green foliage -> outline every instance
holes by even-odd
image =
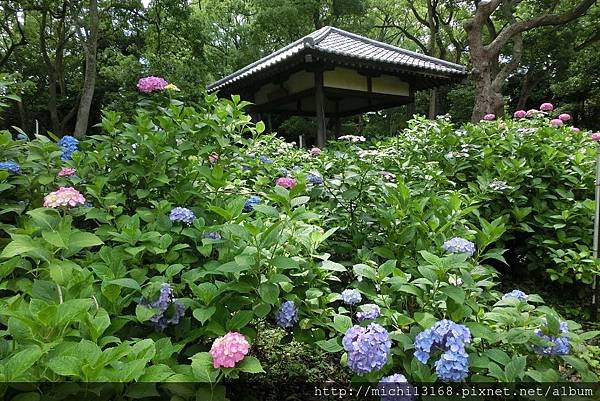
[[[8,132],[0,135],[0,154],[21,164],[21,174],[0,173],[2,195],[0,273],[3,292],[0,302],[0,321],[5,328],[0,345],[0,376],[7,381],[160,382],[188,382],[192,392],[167,387],[160,390],[192,400],[198,394],[224,399],[226,393],[221,381],[263,372],[260,354],[253,346],[261,327],[274,325],[276,311],[284,301],[293,301],[299,309],[299,321],[280,342],[293,339],[333,355],[342,352],[341,337],[357,321],[353,309],[340,303],[340,293],[349,286],[358,289],[366,301],[377,304],[383,313],[376,321],[388,329],[394,346],[385,370],[366,378],[375,382],[382,374],[403,371],[412,382],[437,380],[434,372],[413,358],[415,336],[443,317],[470,327],[474,339],[468,349],[473,380],[516,381],[553,381],[566,379],[565,369],[586,380],[597,380],[588,367],[590,353],[584,343],[596,334],[581,332],[579,324],[569,321],[572,354],[562,357],[539,356],[532,351],[532,345],[547,345],[533,331],[546,325],[554,335],[560,318],[534,294],[527,303],[500,299],[498,271],[508,252],[524,252],[531,266],[563,281],[588,280],[597,268],[584,253],[590,225],[593,151],[585,135],[547,127],[547,120],[490,122],[456,128],[446,120],[414,120],[402,136],[375,144],[369,149],[339,141],[316,157],[263,133],[263,123],[252,124],[238,98],[223,101],[208,95],[201,106],[193,107],[159,94],[147,95],[133,116],[108,110],[102,117],[102,133],[82,140],[72,160],[60,161],[61,149],[42,135],[30,141],[13,141]],[[231,331],[241,332],[251,344],[250,353],[233,368],[215,368],[209,351],[214,339]],[[152,304],[165,282],[186,311],[176,324],[153,325],[157,310]],[[70,208],[42,208],[42,197],[60,186],[74,186],[86,197],[86,205]],[[446,254],[441,247],[445,241],[459,235],[476,243],[476,254]],[[171,221],[169,214],[174,207],[188,207],[196,216],[192,224]],[[285,166],[297,184],[289,190],[273,184]],[[262,200],[250,212],[244,204],[252,194]],[[490,189],[492,179],[505,180],[510,189]],[[76,168],[75,176],[57,177],[60,167]],[[324,177],[324,184],[312,183],[310,174]]]

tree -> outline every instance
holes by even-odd
[[[97,0],[90,0],[89,5],[89,30],[86,43],[84,46],[85,50],[85,72],[82,89],[81,98],[79,105],[74,133],[75,136],[81,136],[85,134],[87,130],[91,105],[94,94],[97,70],[96,66],[97,62],[97,55],[98,31],[99,21],[98,4]]]
[[[563,2],[558,1],[537,4],[525,14],[520,0],[492,0],[484,1],[476,0],[476,6],[473,16],[465,22],[464,26],[467,33],[472,66],[472,75],[475,86],[475,102],[472,115],[472,121],[479,121],[486,113],[503,114],[503,105],[502,88],[506,79],[519,65],[523,50],[523,33],[532,29],[543,26],[563,25],[581,16],[594,4],[596,0],[583,0],[572,8],[568,8]],[[511,43],[509,58],[501,67],[499,61],[502,52]],[[498,32],[491,16],[498,11],[500,15],[496,18],[504,20],[502,27]],[[557,12],[561,4],[566,11]],[[488,39],[484,34],[484,29],[488,31]],[[534,15],[526,18],[522,14]]]

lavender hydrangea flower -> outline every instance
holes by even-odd
[[[342,340],[343,345],[348,354],[348,365],[351,370],[360,375],[368,373],[375,370],[380,370],[386,363],[391,347],[391,343],[388,332],[381,326],[375,323],[371,323],[367,328],[361,327],[356,325],[348,329]]]
[[[151,303],[143,299],[140,301],[140,305],[146,306],[158,310],[156,314],[149,319],[158,329],[163,330],[169,325],[177,325],[185,313],[185,306],[173,296],[173,291],[168,283],[163,283],[160,290],[160,294],[156,301]],[[170,317],[168,313],[171,307]]]
[[[361,307],[361,311],[357,312],[356,316],[359,321],[369,320],[373,320],[379,317],[381,313],[379,306],[375,304],[366,304],[362,306]]]
[[[451,253],[465,253],[472,257],[475,252],[475,244],[465,239],[459,237],[455,237],[443,243],[443,249]]]
[[[152,76],[140,78],[138,82],[137,87],[140,92],[146,93],[150,93],[156,91],[162,91],[167,87],[168,83],[166,80],[160,77]]]
[[[346,289],[341,293],[341,297],[343,302],[349,305],[353,305],[358,303],[362,301],[362,297],[359,291],[354,289]]]
[[[466,344],[471,341],[471,335],[468,328],[445,319],[438,322],[432,327],[418,334],[415,340],[415,358],[423,363],[427,363],[433,353],[437,351],[441,351],[440,359],[435,363],[436,371],[439,378],[445,381],[460,381],[464,379],[468,376],[468,356],[465,350]]]
[[[553,345],[547,346],[541,346],[533,345],[533,351],[541,355],[548,356],[568,355],[570,352],[570,345],[569,338],[565,336],[555,336],[542,333],[544,332],[540,329],[535,329],[534,333],[542,339],[547,341],[553,343]],[[566,322],[560,322],[560,333],[568,333],[569,331],[568,326]]]
[[[271,165],[272,163],[273,165],[273,161],[269,158],[265,156],[259,156],[259,159],[262,163]]]
[[[0,170],[5,170],[9,172],[11,174],[19,174],[21,169],[20,165],[14,161],[11,160],[7,161],[0,162]]]
[[[62,147],[62,151],[61,160],[65,161],[67,160],[71,160],[74,152],[78,150],[78,146],[79,142],[74,136],[65,135],[56,143]]]
[[[293,301],[285,301],[280,307],[276,315],[276,319],[277,325],[283,328],[291,328],[297,323],[299,319],[298,314],[298,310]]]
[[[243,210],[245,212],[251,212],[254,208],[255,205],[259,204],[261,200],[260,197],[252,195],[246,201],[244,205]]]
[[[400,374],[394,374],[382,378],[378,384],[378,388],[380,397],[380,401],[411,401],[416,399],[415,392],[416,394],[416,389],[409,383],[404,375]]]
[[[182,207],[176,207],[171,210],[169,219],[174,222],[179,221],[184,223],[188,225],[192,224],[195,218],[194,213],[190,209]]]
[[[203,238],[215,240],[221,240],[222,237],[221,236],[218,232],[207,232],[203,234]]]
[[[529,296],[522,291],[516,289],[512,291],[507,293],[502,296],[502,299],[515,298],[521,301],[527,301],[528,297]]]
[[[307,178],[310,183],[314,185],[319,185],[323,183],[323,178],[317,175],[309,174]]]

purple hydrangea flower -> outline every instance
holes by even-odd
[[[362,301],[362,297],[359,291],[354,289],[346,289],[341,293],[341,297],[343,302],[349,305],[353,305],[358,303]]]
[[[502,296],[502,299],[515,298],[521,301],[527,301],[528,297],[529,296],[522,291],[516,289],[512,291],[507,293]]]
[[[14,161],[11,160],[7,161],[0,162],[0,170],[5,170],[9,172],[11,174],[19,174],[21,169],[20,165]]]
[[[317,175],[309,174],[307,179],[310,183],[315,185],[319,185],[323,183],[323,178]]]
[[[222,237],[221,236],[218,232],[207,232],[203,234],[203,238],[215,240],[221,240]]]
[[[253,209],[255,205],[259,204],[261,200],[260,197],[252,195],[246,201],[244,205],[243,210],[245,212],[251,212]]]
[[[137,87],[140,92],[147,93],[164,90],[168,84],[166,80],[160,77],[151,76],[141,78],[138,82]]]
[[[547,346],[540,346],[534,345],[533,350],[537,353],[541,355],[547,356],[551,356],[566,355],[570,353],[570,343],[568,337],[564,336],[556,336],[544,334],[541,329],[535,329],[534,332],[537,335],[542,339],[553,343],[553,345]],[[568,326],[566,322],[560,322],[560,333],[568,333],[569,331]]]
[[[379,306],[375,304],[366,304],[360,307],[361,311],[357,312],[356,316],[359,321],[369,320],[373,320],[379,317],[381,313]]]
[[[348,365],[351,370],[360,375],[368,373],[375,370],[380,370],[386,363],[391,347],[391,343],[388,332],[381,326],[375,323],[371,323],[367,328],[361,327],[356,325],[348,329],[344,336],[342,341],[344,348],[348,354]]]
[[[67,160],[71,160],[74,152],[78,150],[78,146],[79,142],[74,136],[65,135],[56,143],[62,147],[62,151],[61,160],[65,161]]]
[[[179,221],[184,223],[188,225],[192,224],[195,218],[194,213],[190,209],[182,207],[176,207],[171,210],[169,219],[174,222]]]
[[[435,363],[436,371],[439,378],[445,381],[460,381],[468,376],[468,356],[465,350],[466,344],[471,341],[471,335],[468,328],[445,319],[438,322],[432,327],[418,334],[415,340],[415,358],[423,363],[427,363],[432,353],[439,351],[442,353],[440,359]]]
[[[298,314],[298,310],[293,301],[285,301],[280,307],[276,315],[276,319],[277,325],[283,328],[289,328],[293,327],[295,323],[297,323],[299,319]]]
[[[443,243],[443,249],[451,253],[465,253],[472,257],[475,252],[475,244],[465,239],[459,237],[455,237]]]
[[[168,283],[163,283],[160,290],[160,294],[156,301],[151,303],[143,299],[140,302],[140,304],[158,310],[156,314],[149,319],[155,326],[161,330],[163,330],[169,325],[177,325],[185,313],[185,306],[175,298],[174,298],[172,289]],[[170,316],[167,315],[171,306],[171,311]]]
[[[378,388],[380,397],[380,401],[411,401],[416,399],[415,393],[416,393],[415,388],[409,383],[404,375],[400,374],[394,374],[382,378],[379,383]]]

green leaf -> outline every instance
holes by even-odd
[[[526,356],[516,356],[511,359],[505,366],[504,370],[505,376],[508,382],[515,382],[517,378],[522,379],[525,372],[526,364]]]
[[[353,325],[352,320],[350,317],[344,315],[336,314],[333,319],[333,327],[340,333],[344,333]]]
[[[279,295],[280,291],[279,286],[269,282],[265,282],[260,285],[258,289],[258,292],[262,300],[267,303],[273,305],[277,302]]]
[[[193,312],[193,317],[197,319],[202,325],[209,319],[213,316],[216,311],[216,307],[215,306],[212,306],[208,307],[204,307],[196,308]]]
[[[116,285],[118,286],[140,291],[141,290],[140,286],[137,281],[134,280],[130,278],[119,278],[121,279],[116,279],[108,281],[108,284]]]
[[[343,265],[328,260],[324,260],[321,265],[321,268],[326,269],[324,270],[343,272],[347,271],[347,270]]]
[[[57,356],[48,361],[47,366],[56,373],[62,376],[76,376],[76,377],[80,375],[80,366],[82,365],[82,361],[77,358],[73,356]]]
[[[333,339],[325,340],[321,340],[316,342],[315,344],[325,351],[330,353],[334,353],[339,352],[343,350],[343,348],[339,343],[338,339],[336,338],[331,338]]]
[[[259,360],[255,357],[251,356],[246,356],[237,367],[238,370],[242,372],[254,374],[261,373],[267,373],[263,369]]]
[[[100,238],[95,235],[91,233],[87,232],[77,231],[79,232],[72,232],[69,241],[69,248],[72,250],[79,250],[83,248],[101,245],[105,243]]]
[[[5,363],[5,371],[9,379],[8,381],[15,381],[20,378],[28,370],[39,361],[43,353],[40,347],[34,345],[23,349],[20,351],[12,355]]]
[[[211,354],[207,352],[202,352],[198,353],[191,357],[192,362],[191,366],[194,377],[197,381],[207,383],[214,383],[219,371],[213,367],[213,362]]]
[[[458,304],[463,304],[465,299],[465,293],[463,289],[459,287],[453,286],[446,286],[442,288],[441,287],[441,291],[456,302]]]
[[[252,320],[254,316],[254,312],[250,310],[241,310],[236,312],[232,318],[227,325],[227,329],[231,331],[235,331],[239,330],[247,325]]]
[[[436,317],[426,312],[417,312],[413,315],[415,320],[422,328],[426,329],[432,326],[437,321]]]
[[[12,241],[5,247],[0,255],[1,258],[10,258],[16,256],[30,256],[38,259],[47,260],[49,256],[49,252],[38,242],[26,235],[14,234],[12,237]]]
[[[139,322],[145,322],[147,321],[156,314],[155,310],[146,306],[137,304],[135,312],[137,318]]]

